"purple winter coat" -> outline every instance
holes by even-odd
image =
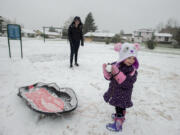
[[[133,66],[127,66],[123,63],[120,63],[118,66],[120,71],[124,73],[126,76],[126,80],[120,84],[118,84],[116,80],[113,78],[111,78],[111,82],[110,82],[108,91],[104,94],[104,100],[110,104],[114,106],[117,106],[123,108],[128,108],[132,106],[133,106],[133,104],[131,100],[132,91],[133,89],[133,85],[136,80],[137,76],[137,71],[134,72],[136,73],[132,76],[130,75],[134,70]]]

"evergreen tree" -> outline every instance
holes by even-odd
[[[97,26],[95,24],[93,16],[91,12],[89,13],[88,14],[86,18],[85,17],[85,22],[83,28],[83,33],[85,34],[90,31],[94,32],[95,31],[97,30]]]
[[[2,24],[3,20],[1,20],[1,15],[0,18],[0,33],[2,33]]]

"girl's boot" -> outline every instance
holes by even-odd
[[[110,123],[106,125],[106,127],[108,130],[117,132],[122,131],[122,126],[125,119],[124,117],[115,117],[114,122],[115,123]]]

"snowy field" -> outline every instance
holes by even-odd
[[[135,84],[132,99],[134,103],[133,107],[127,110],[126,120],[124,124],[122,133],[113,133],[105,129],[107,123],[112,121],[110,115],[114,112],[114,108],[103,101],[103,93],[107,90],[109,82],[104,79],[102,72],[102,64],[115,61],[117,59],[117,55],[113,50],[113,46],[100,43],[85,43],[85,46],[80,48],[79,53],[79,61],[80,67],[69,68],[69,53],[70,49],[67,41],[47,41],[44,45],[43,40],[33,39],[23,39],[23,46],[24,58],[21,60],[20,53],[20,46],[19,41],[11,41],[12,60],[8,57],[8,46],[6,38],[0,38],[0,135],[110,135],[114,134],[129,135],[180,135],[180,56],[180,52],[178,49],[174,55],[174,49],[169,49],[167,54],[165,50],[151,51],[147,51],[143,49],[139,53],[139,59],[140,65],[138,79]],[[38,121],[38,114],[27,107],[25,103],[17,95],[19,87],[36,83],[37,82],[43,82],[48,83],[53,82],[57,83],[60,87],[69,87],[73,88],[77,95],[79,103],[77,109],[70,113],[54,119],[50,117]]]

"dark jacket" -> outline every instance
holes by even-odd
[[[104,94],[104,100],[110,104],[114,106],[119,106],[117,107],[126,108],[131,107],[133,104],[131,100],[132,91],[133,89],[133,85],[136,80],[137,76],[137,71],[134,72],[136,73],[132,76],[130,75],[133,71],[134,70],[133,66],[126,66],[125,64],[121,63],[119,66],[119,70],[125,74],[126,76],[126,80],[120,84],[118,84],[116,80],[113,78],[111,78],[111,82],[110,82],[108,91]]]
[[[83,27],[83,23],[82,25],[81,21],[77,28],[75,27],[75,23],[73,20],[73,23],[69,26],[68,31],[68,36],[70,43],[73,43],[73,41],[80,41],[81,39],[81,45],[84,45],[84,41],[82,29]]]

